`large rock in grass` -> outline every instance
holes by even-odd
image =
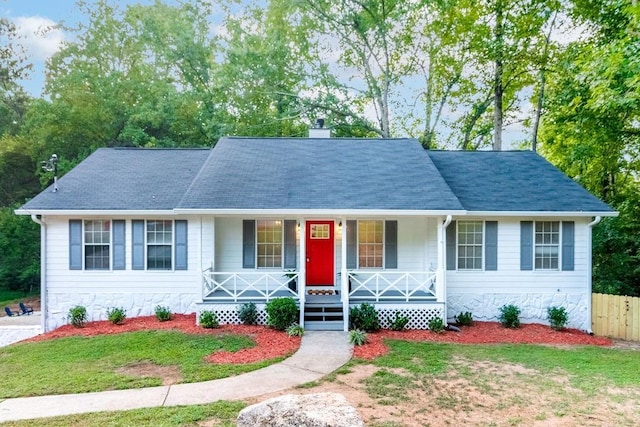
[[[349,404],[343,395],[336,393],[317,393],[319,394],[296,395],[285,395],[270,399],[248,407],[242,410],[238,416],[237,427],[291,427],[295,426],[314,427],[364,427],[364,423],[357,413],[354,407]]]

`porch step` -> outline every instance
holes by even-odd
[[[343,321],[305,321],[304,326],[305,330],[324,330],[343,331]]]

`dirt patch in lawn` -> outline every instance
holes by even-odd
[[[162,366],[149,362],[138,362],[117,369],[115,373],[140,378],[162,378],[162,385],[171,385],[179,383],[183,380],[181,372],[177,366]]]

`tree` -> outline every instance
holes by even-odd
[[[40,279],[40,228],[28,216],[16,216],[12,211],[20,205],[11,205],[13,206],[0,208],[0,288],[29,291],[38,286]]]

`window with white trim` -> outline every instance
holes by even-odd
[[[257,246],[257,268],[280,268],[282,264],[283,226],[282,220],[256,220],[257,234],[256,240]]]
[[[535,221],[535,269],[559,270],[560,228],[560,221]]]
[[[457,265],[459,270],[481,270],[483,267],[483,221],[457,221]]]
[[[169,220],[146,220],[146,227],[147,270],[172,270],[173,239],[173,221]]]
[[[87,270],[108,270],[110,266],[111,238],[111,222],[108,220],[84,220],[84,268]]]
[[[360,220],[358,223],[358,268],[383,268],[383,261],[384,241],[383,243],[384,228],[382,220]]]

